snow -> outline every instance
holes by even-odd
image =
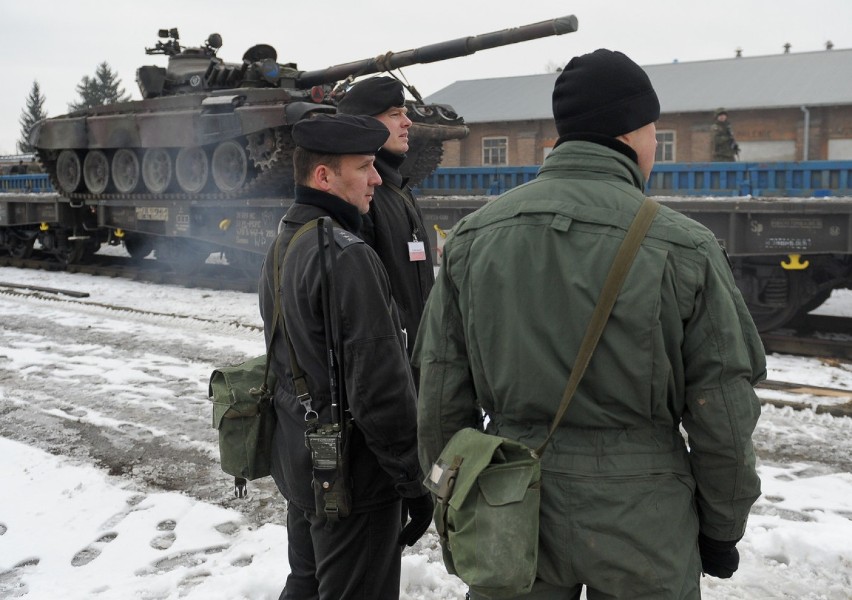
[[[229,495],[228,477],[217,470],[216,432],[211,429],[206,383],[211,370],[264,352],[255,295],[187,289],[74,274],[22,270],[0,267],[0,455],[0,597],[32,600],[145,599],[273,600],[278,597],[288,571],[282,500],[268,483],[250,482],[248,499],[236,500]],[[702,579],[703,597],[711,600],[788,598],[821,600],[852,599],[852,419],[765,405],[755,438],[764,493],[754,507],[740,550],[741,567],[731,580]],[[768,357],[770,379],[850,390],[850,396],[805,395],[759,389],[762,398],[787,398],[815,405],[848,402],[852,396],[852,366],[840,361],[775,355]],[[443,569],[433,528],[403,555],[401,598],[411,600],[463,598],[465,586]],[[86,299],[2,288],[2,282],[90,292]],[[852,316],[852,292],[836,292],[817,312]]]

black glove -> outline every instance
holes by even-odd
[[[413,546],[418,539],[425,533],[431,523],[433,516],[433,502],[430,492],[421,496],[413,498],[403,498],[403,508],[407,513],[408,517],[408,521],[400,533],[398,540],[399,545]]]
[[[738,568],[739,562],[739,554],[735,546],[739,540],[731,541],[720,541],[707,537],[703,534],[699,534],[699,551],[702,563],[702,569],[704,573],[711,576],[725,579],[730,578]]]

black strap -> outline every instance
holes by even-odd
[[[277,236],[274,253],[274,280],[275,294],[273,323],[279,323],[287,343],[296,394],[299,402],[306,407],[306,411],[311,411],[310,406],[311,398],[306,382],[304,371],[297,362],[294,349],[287,331],[281,308],[281,292],[280,271],[291,249],[302,235],[317,226],[318,218],[304,224],[298,229],[290,240],[279,265],[280,246],[282,235]],[[265,382],[267,377],[271,358],[273,341],[278,328],[274,326],[267,350],[267,356],[265,376]]]
[[[335,285],[336,255],[334,244],[333,222],[331,218],[322,217],[317,227],[318,239],[318,257],[320,265],[321,285],[321,297],[323,312],[329,387],[331,398],[331,416],[333,425],[342,423],[344,406],[342,388],[342,355],[339,342],[340,318]],[[327,262],[325,256],[326,243],[328,243],[329,258]]]
[[[587,367],[608,320],[618,295],[630,269],[641,244],[659,208],[659,204],[650,198],[646,198],[637,213],[615,257],[582,341],[564,392],[563,398],[547,436],[543,443],[533,452],[534,456],[540,458],[564,416],[570,402]]]

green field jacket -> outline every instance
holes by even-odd
[[[427,304],[414,355],[422,370],[418,415],[420,461],[427,470],[454,432],[466,426],[477,426],[484,411],[487,430],[536,447],[544,438],[560,402],[579,345],[616,251],[643,199],[643,177],[634,161],[614,149],[588,141],[567,141],[550,153],[535,180],[512,190],[460,221],[445,242],[442,266]],[[761,341],[717,240],[706,227],[662,205],[628,276],[590,364],[561,425],[543,459],[543,469],[585,477],[617,478],[646,473],[671,473],[693,479],[700,531],[717,540],[734,540],[743,535],[749,509],[761,492],[751,437],[761,410],[753,386],[765,377],[765,357]]]

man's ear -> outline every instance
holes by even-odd
[[[629,146],[635,150],[634,143],[635,136],[636,130],[617,136],[616,139],[620,141]]]
[[[312,180],[316,188],[327,192],[330,188],[330,184],[329,179],[330,169],[327,165],[319,164],[314,169],[312,173]]]

